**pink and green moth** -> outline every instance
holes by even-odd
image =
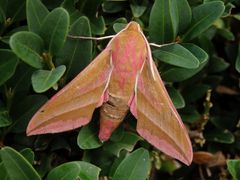
[[[136,129],[138,134],[158,149],[170,156],[179,160],[188,165],[192,163],[192,146],[187,131],[166,90],[152,58],[151,52],[149,44],[140,27],[136,22],[130,22],[127,26],[112,38],[105,49],[80,73],[68,84],[55,95],[44,105],[39,110],[32,118],[27,128],[27,135],[31,135],[62,132],[78,128],[87,124],[90,122],[95,108],[100,107],[100,128],[98,137],[101,141],[105,141],[109,139],[112,133],[121,123],[129,110],[137,120],[137,125]]]

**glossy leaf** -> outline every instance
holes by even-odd
[[[236,7],[233,3],[229,2],[226,2],[225,7],[225,8],[224,12],[222,16],[225,17],[229,17],[227,16],[231,15],[232,11],[231,13],[232,9],[236,8]]]
[[[41,55],[43,51],[44,44],[42,38],[37,35],[37,34],[30,32],[18,32],[11,36],[10,41],[10,46],[15,54],[22,60],[29,65],[36,68],[42,68],[43,64],[42,63],[42,59]]]
[[[40,180],[40,176],[38,174],[29,162],[18,152],[10,147],[5,147],[0,150],[1,155],[1,158],[4,165],[9,178],[10,179],[18,180],[25,179]]]
[[[205,136],[206,140],[211,141],[217,142],[219,143],[230,144],[234,142],[234,137],[232,133],[226,129],[224,130],[216,129],[214,130],[209,131],[211,132],[207,132],[204,134],[204,138]]]
[[[191,22],[192,18],[192,12],[187,0],[175,0],[175,2],[177,5],[178,14],[179,22],[179,32],[184,32],[184,30],[186,30],[189,26]]]
[[[90,24],[92,32],[92,34],[99,35],[103,35],[105,31],[105,22],[103,17],[101,16],[97,18],[93,17],[90,18]]]
[[[226,70],[229,66],[230,64],[224,60],[225,59],[219,57],[213,56],[210,61],[210,65],[209,68],[210,72],[214,73],[219,72]]]
[[[180,92],[175,89],[176,88],[171,87],[167,87],[168,92],[173,102],[174,106],[178,109],[185,107],[185,103],[184,99],[180,93]]]
[[[92,126],[89,125],[87,126],[82,127],[80,131],[79,132],[77,140],[78,146],[82,149],[94,149],[99,147],[103,145],[102,144],[99,140],[99,138],[98,138],[96,129]]]
[[[119,32],[126,27],[127,24],[125,23],[115,23],[113,26],[114,31],[117,33]]]
[[[238,116],[234,111],[234,110],[231,112],[229,112],[223,115],[216,116],[218,115],[213,116],[210,118],[210,122],[215,126],[220,129],[226,129],[230,130],[230,131],[236,127],[236,124],[238,120],[238,119],[237,115]]]
[[[104,12],[111,13],[116,13],[121,11],[125,9],[123,8],[126,8],[126,3],[121,1],[105,1],[104,3],[103,1],[102,7]]]
[[[198,36],[213,24],[213,22],[219,18],[222,14],[224,10],[224,6],[223,2],[219,1],[215,1],[211,2],[205,3],[194,8],[193,7],[192,13],[193,17],[192,22],[190,25],[190,27],[186,33],[184,35],[182,39],[184,41],[188,41]]]
[[[178,22],[177,5],[175,1],[171,0],[155,0],[155,1],[152,8],[149,21],[149,31],[150,41],[156,43],[163,44],[167,42],[171,42],[174,41],[177,34],[178,28]]]
[[[240,45],[239,43],[238,51],[238,55],[236,60],[235,65],[236,70],[240,73]]]
[[[22,150],[21,149],[20,154],[27,160],[29,160],[27,161],[31,164],[33,164],[34,158],[34,153],[30,148],[26,148]]]
[[[0,49],[0,85],[1,85],[11,77],[14,73],[16,69],[18,63],[18,59],[15,54],[11,51],[6,49]]]
[[[162,61],[169,64],[190,69],[198,68],[199,64],[199,61],[189,50],[178,44],[174,44],[174,45],[165,46],[154,51],[153,52],[154,57],[161,61]]]
[[[80,1],[78,2],[78,6],[80,10],[80,14],[81,13],[86,16],[90,19],[90,23],[91,29],[93,34],[98,35],[103,35],[105,31],[105,21],[103,17],[104,16],[96,16],[96,11],[97,13],[100,6],[103,1],[104,0],[90,0],[86,1]]]
[[[12,1],[8,1],[7,6],[6,17],[10,18],[11,20],[11,22],[15,22],[20,21],[25,19],[25,16],[26,4],[25,0],[10,0]]]
[[[197,121],[202,117],[200,113],[199,113],[195,107],[191,106],[186,106],[185,108],[180,110],[181,114],[181,116],[184,122],[192,123]]]
[[[185,88],[182,92],[183,95],[185,100],[189,102],[193,102],[202,97],[206,95],[208,89],[210,89],[210,86],[205,84],[191,84]]]
[[[48,10],[45,6],[41,1],[42,0],[27,0],[26,3],[26,8],[27,18],[28,26],[29,30],[38,34],[40,33],[40,29],[42,25],[44,18],[48,15],[49,11]]]
[[[114,160],[114,161],[111,166],[111,168],[109,172],[109,176],[112,177],[113,177],[114,174],[116,170],[120,164],[124,159],[126,155],[125,151],[124,153],[120,153],[120,156]]]
[[[150,160],[148,151],[142,148],[139,148],[133,152],[122,161],[116,170],[113,176],[113,180],[124,180],[128,179],[135,180],[143,180],[147,179],[147,177],[150,167]]]
[[[71,79],[74,77],[90,63],[92,56],[92,41],[88,40],[84,40],[71,38],[68,38],[64,45],[64,46],[58,57],[57,62],[58,66],[59,65],[65,64],[67,68],[65,75],[66,77]],[[71,25],[69,33],[70,35],[91,37],[91,33],[90,26],[88,18],[83,16],[79,18]]]
[[[57,82],[63,75],[66,69],[66,68],[63,64],[62,66],[58,66],[58,67],[49,71],[50,70],[39,70],[34,72],[32,76],[32,84],[34,91],[39,93],[47,91],[50,88],[54,86]]]
[[[129,132],[125,132],[122,138],[118,141],[114,142],[110,142],[104,145],[104,149],[109,152],[119,157],[120,153],[123,149],[128,151],[128,152],[132,151],[138,141],[142,139],[141,137],[135,134]]]
[[[146,11],[148,2],[147,0],[131,0],[130,2],[130,6],[132,13],[134,17],[138,18],[143,15],[144,12]]]
[[[35,69],[31,67],[24,63],[19,63],[19,65],[18,65],[14,75],[7,81],[7,86],[11,88],[13,92],[18,93],[24,92],[28,91],[30,86],[31,86],[31,76],[33,72]]]
[[[7,109],[0,103],[0,128],[5,127],[6,127],[12,124],[12,121],[9,115],[9,113]]]
[[[228,160],[227,161],[227,166],[228,170],[232,176],[234,180],[239,180],[240,178],[240,170],[239,172],[240,166],[240,160],[234,159],[230,159]]]
[[[205,52],[199,47],[195,45],[191,44],[183,44],[183,46],[187,49],[197,58],[200,63],[198,68],[194,69],[189,69],[174,67],[166,71],[161,74],[162,78],[166,81],[173,82],[179,82],[187,79],[191,77],[196,74],[203,69],[203,67],[207,64],[208,60],[208,54]]]
[[[72,162],[65,163],[51,170],[47,177],[48,180],[56,180],[60,179],[63,180],[76,179],[78,178],[86,180],[98,180],[98,177],[101,169],[89,163],[81,161],[74,161]]]
[[[218,34],[227,40],[232,41],[236,40],[235,39],[234,34],[230,31],[226,29],[218,29],[217,32]]]
[[[1,162],[0,165],[0,176],[3,180],[4,179],[8,180],[9,178],[7,174],[7,172],[4,166],[3,162]]]
[[[48,51],[49,52],[53,55],[56,55],[60,51],[63,46],[65,41],[66,41],[66,37],[68,33],[69,23],[70,20],[68,12],[65,9],[61,8],[57,8],[55,9],[47,15],[42,24],[40,32],[41,36],[44,40]]]
[[[38,109],[47,101],[47,97],[43,95],[28,95],[30,96],[26,96],[24,99],[17,103],[13,105],[14,111],[13,109],[14,117],[14,122],[12,126],[11,127],[11,132],[17,133],[24,132],[26,129],[28,123],[31,118]]]

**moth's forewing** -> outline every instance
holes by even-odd
[[[67,85],[62,89],[55,95],[44,105],[43,105],[33,117],[28,125],[27,130],[27,135],[31,135],[49,133],[53,133],[66,131],[74,129],[87,124],[91,119],[93,112],[97,106],[101,105],[105,96],[104,92],[110,77],[112,69],[111,62],[111,54],[110,50],[106,49],[101,53],[78,75]]]

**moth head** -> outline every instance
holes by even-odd
[[[133,31],[141,31],[141,27],[140,26],[137,22],[133,21],[132,21],[127,25],[126,30]]]

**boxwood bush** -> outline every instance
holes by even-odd
[[[0,179],[79,179],[83,180],[106,179],[120,180],[163,179],[240,179],[240,108],[239,84],[240,62],[240,2],[236,0],[51,0],[0,0],[0,137]],[[63,133],[42,135],[27,137],[26,132],[27,125],[33,115],[44,103],[88,65],[106,46],[108,40],[94,41],[68,37],[70,36],[100,37],[117,34],[129,21],[135,21],[139,23],[149,42],[158,44],[175,43],[161,48],[152,47],[153,58],[170,95],[184,122],[187,127],[192,142],[194,153],[193,163],[188,167],[162,153],[150,145],[135,132],[136,119],[129,113],[120,127],[114,132],[109,141],[102,143],[97,138],[99,120],[98,109],[94,113],[91,123],[79,129]]]

